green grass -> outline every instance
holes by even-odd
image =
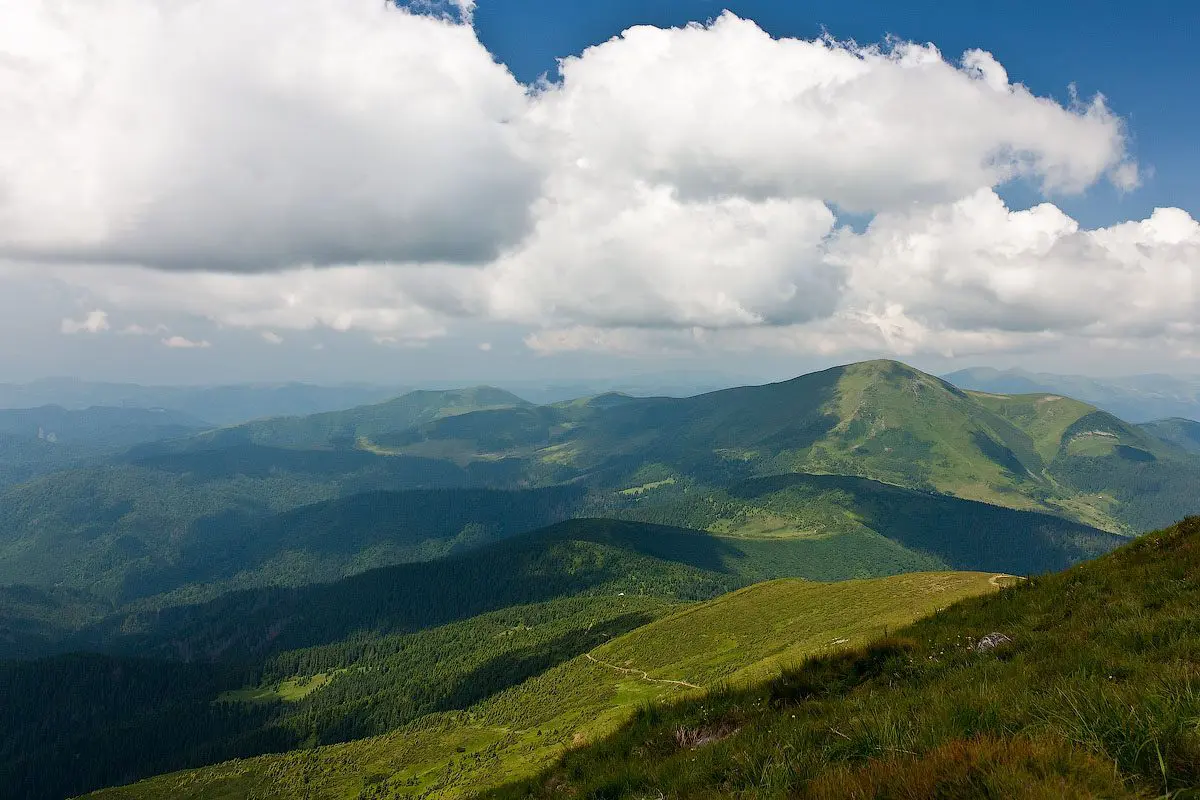
[[[855,580],[829,584],[789,580],[761,583],[649,624],[593,651],[593,656],[607,662],[646,670],[652,677],[677,679],[709,686],[724,678],[763,674],[803,655],[859,644],[911,621],[916,616],[947,606],[960,599],[990,590],[992,573],[947,572],[943,573],[912,573],[881,579]]]
[[[1200,668],[1200,518],[1192,518],[1164,532],[1148,535],[1112,554],[1061,573],[1030,580],[983,598],[969,599],[857,649],[803,658],[772,680],[644,709],[615,735],[567,754],[562,762],[534,780],[495,791],[492,798],[814,798],[1023,797],[1192,798],[1200,796]],[[997,631],[1010,640],[989,651],[976,647],[982,637]]]
[[[1071,398],[1048,394],[1004,395],[975,392],[967,392],[976,402],[1010,422],[1029,435],[1037,452],[1045,463],[1052,462],[1063,445],[1063,437],[1069,427],[1084,416],[1095,411],[1095,407]]]
[[[1066,453],[1071,456],[1093,458],[1108,456],[1114,452],[1119,443],[1118,437],[1102,432],[1086,432],[1074,436],[1066,445]]]
[[[620,493],[624,495],[641,495],[658,488],[675,484],[677,479],[671,477],[660,480],[647,482],[639,486],[635,486],[620,490]]]
[[[217,702],[244,703],[271,703],[275,702],[296,703],[328,685],[337,673],[318,673],[284,680],[266,686],[250,687],[224,692],[217,697]]]
[[[781,663],[810,654],[835,651],[940,608],[964,596],[996,590],[987,573],[932,573],[839,584],[825,584],[786,580],[757,585],[687,609],[629,633],[480,702],[463,712],[431,714],[391,734],[295,753],[254,758],[155,778],[125,788],[99,792],[97,798],[203,798],[291,796],[318,798],[387,797],[456,797],[533,775],[572,748],[608,736],[646,704],[698,692],[672,680],[708,687],[760,675],[778,674]]]

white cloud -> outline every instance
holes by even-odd
[[[211,347],[211,343],[206,340],[192,340],[179,335],[175,335],[170,337],[162,339],[162,344],[168,348],[179,349],[205,349]]]
[[[133,323],[126,326],[120,330],[120,334],[124,335],[139,336],[155,336],[170,332],[166,325],[160,324],[150,327],[144,326],[137,323]]]
[[[52,1],[3,12],[17,24],[0,28],[0,100],[0,182],[11,187],[0,201],[0,254],[41,260],[38,273],[81,293],[77,301],[145,315],[169,314],[254,331],[273,344],[295,329],[363,330],[379,343],[418,347],[467,319],[526,326],[530,349],[670,352],[771,347],[827,355],[860,351],[956,354],[1055,347],[1068,340],[1157,342],[1181,352],[1198,350],[1200,237],[1195,220],[1179,209],[1161,209],[1148,219],[1088,231],[1050,202],[1025,210],[1005,208],[994,188],[1021,178],[1049,195],[1081,191],[1104,179],[1125,191],[1137,186],[1140,171],[1126,150],[1125,126],[1100,97],[1063,103],[1033,95],[982,49],[949,61],[932,46],[898,42],[881,46],[771,38],[754,24],[725,13],[710,25],[668,30],[640,27],[562,62],[562,80],[527,93],[481,46],[469,24],[383,8],[370,0],[298,0],[291,4],[239,4],[229,0],[101,0],[63,17]],[[864,211],[872,220],[861,234],[838,225],[841,210]],[[473,3],[453,2],[468,22]]]
[[[831,247],[830,260],[848,270],[847,304],[868,318],[886,319],[943,337],[952,332],[991,331],[1019,334],[1052,331],[1079,335],[1141,338],[1166,335],[1171,328],[1200,318],[1200,225],[1180,209],[1158,209],[1146,220],[1086,231],[1053,204],[1012,212],[991,190],[981,190],[959,202],[877,217],[863,236],[843,235]]]
[[[982,190],[957,202],[878,216],[862,235],[844,229],[824,245],[823,262],[842,270],[846,280],[835,312],[801,324],[732,326],[724,330],[687,329],[655,330],[625,326],[599,327],[585,324],[550,328],[531,335],[526,344],[541,352],[584,350],[624,352],[666,352],[712,348],[737,351],[766,347],[825,355],[862,352],[956,356],[1049,349],[1071,341],[1091,342],[1107,348],[1167,348],[1181,357],[1196,350],[1200,332],[1200,223],[1179,209],[1158,209],[1147,219],[1089,231],[1051,204],[1013,212],[991,190]]]
[[[418,268],[399,270],[378,264],[324,269],[307,268],[260,274],[188,273],[127,267],[80,266],[41,271],[116,306],[140,312],[162,312],[209,320],[221,326],[273,332],[322,328],[338,331],[361,330],[380,335],[423,340],[444,333],[445,325],[439,306],[452,310],[466,292],[454,276],[471,271]]]
[[[1137,170],[1126,158],[1123,125],[1100,98],[1066,107],[1009,82],[1005,69],[988,52],[969,51],[958,66],[945,60],[933,46],[899,42],[885,48],[824,40],[773,39],[753,23],[725,13],[710,25],[667,30],[641,26],[562,63],[562,82],[538,96],[531,114],[567,163],[582,159],[599,173],[627,175],[676,187],[686,196],[806,197],[820,199],[854,211],[873,211],[919,201],[945,201],[1022,176],[1055,191],[1080,191],[1108,173],[1127,186]]]
[[[61,333],[71,335],[79,333],[97,334],[111,329],[107,312],[100,310],[95,310],[87,313],[81,320],[63,319],[61,323]]]
[[[483,352],[489,352],[493,350],[493,345],[489,342],[483,342],[478,345],[478,349]]]
[[[538,210],[538,226],[524,248],[500,260],[487,274],[489,313],[496,318],[534,324],[576,324],[604,327],[725,327],[798,321],[828,314],[837,303],[840,272],[821,262],[821,244],[835,222],[832,213],[817,199],[753,201],[738,197],[710,200],[683,200],[668,187],[637,184],[628,187],[591,183],[592,176],[565,176]]]
[[[272,331],[263,331],[261,334],[262,339],[268,343],[274,345],[281,345],[284,341],[283,337]]]
[[[167,268],[252,270],[365,261],[480,261],[520,238],[539,179],[509,121],[522,115],[525,90],[481,47],[471,27],[366,0],[299,0],[248,4],[237,0],[98,0],[83,4],[47,1],[6,4],[0,15],[0,214],[0,255],[30,259],[144,264]]]

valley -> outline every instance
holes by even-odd
[[[521,781],[624,734],[655,709],[764,691],[814,659],[835,660],[970,597],[1017,592],[1199,510],[1200,462],[1187,424],[1173,420],[1135,426],[1070,397],[967,392],[895,361],[852,364],[780,383],[682,398],[643,398],[611,394],[539,406],[492,388],[415,392],[374,405],[200,429],[139,426],[146,413],[65,412],[93,450],[0,490],[0,692],[19,698],[0,737],[0,779],[37,799],[99,791],[103,797],[466,797]],[[705,747],[742,729],[734,720],[686,736]],[[63,774],[50,767],[65,741],[75,758]]]

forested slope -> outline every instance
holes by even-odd
[[[642,704],[693,692],[748,669],[776,673],[781,662],[857,642],[964,597],[995,590],[991,575],[970,573],[929,573],[845,584],[816,584],[791,580],[762,584],[683,610],[621,636],[456,712],[427,715],[390,734],[302,752],[227,763],[208,768],[149,780],[127,788],[100,793],[100,797],[145,798],[213,798],[233,796],[384,797],[460,797],[534,772],[570,747],[610,732]],[[318,704],[323,693],[332,699],[372,678],[338,677],[309,696]],[[323,648],[313,667],[329,668],[331,651]],[[612,598],[616,605],[631,603],[629,596]]]

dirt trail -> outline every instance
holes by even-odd
[[[1001,581],[1007,579],[1019,582],[1025,580],[1025,578],[1018,576],[1006,574],[994,574],[989,581],[990,585],[1002,588]]]
[[[703,687],[683,681],[664,679],[655,679],[650,677],[644,670],[621,667],[610,663],[598,660],[589,653],[584,656],[592,662],[626,674],[638,675],[644,680],[649,682],[678,685],[694,689],[702,689]]]

